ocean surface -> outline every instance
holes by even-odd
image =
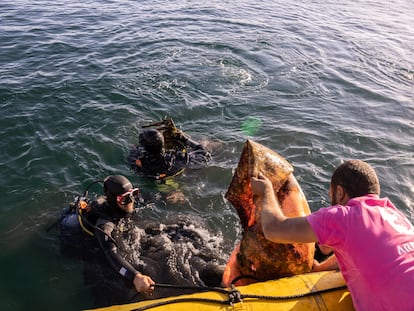
[[[141,125],[171,116],[177,125],[194,139],[208,143],[214,156],[208,167],[197,170],[189,170],[175,179],[176,186],[186,194],[189,203],[182,206],[158,206],[143,210],[143,216],[160,221],[178,213],[200,216],[207,220],[206,230],[213,236],[220,236],[223,242],[223,257],[227,256],[240,236],[239,220],[235,210],[224,198],[245,141],[249,138],[278,152],[294,165],[295,173],[313,211],[329,203],[327,193],[331,173],[340,162],[353,157],[367,161],[376,169],[382,184],[382,196],[388,196],[414,223],[414,2],[410,0],[280,1],[181,1],[85,0],[59,1],[1,0],[0,5],[0,191],[0,310],[80,310],[93,307],[92,298],[83,278],[81,261],[65,257],[60,253],[58,233],[53,226],[63,209],[93,181],[111,174],[123,174],[144,191],[154,191],[154,186],[147,184],[130,170],[126,161],[130,145],[137,143]]]

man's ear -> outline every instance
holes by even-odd
[[[336,188],[337,202],[340,204],[344,205],[348,202],[349,198],[349,196],[346,191],[344,187],[340,185],[337,185]]]

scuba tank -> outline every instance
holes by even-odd
[[[62,222],[67,224],[68,227],[73,227],[77,225],[86,233],[93,236],[93,232],[92,232],[94,225],[89,222],[86,216],[87,212],[90,210],[89,207],[90,200],[88,197],[89,189],[97,183],[104,182],[101,180],[97,180],[88,185],[82,196],[75,197],[74,202],[69,203],[69,209],[66,215],[66,219]]]
[[[93,237],[93,226],[87,219],[86,215],[90,201],[88,197],[88,192],[91,187],[97,183],[102,182],[100,179],[88,185],[83,195],[75,197],[73,202],[69,203],[69,206],[65,208],[62,212],[58,226],[61,252],[66,256],[71,257],[82,257],[85,247],[90,247],[90,241],[95,240]]]

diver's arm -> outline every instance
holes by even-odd
[[[177,129],[175,135],[176,140],[183,145],[184,145],[187,147],[191,148],[192,151],[196,151],[207,153],[207,152],[203,146],[199,143],[191,139],[191,137],[187,134],[182,131]]]
[[[191,137],[187,134],[181,130],[175,128],[173,136],[175,140],[176,145],[180,145],[185,148],[187,156],[189,155],[190,162],[196,166],[207,163],[211,160],[211,155],[202,144],[191,139]]]
[[[95,229],[94,234],[97,239],[100,246],[102,250],[103,250],[108,261],[114,270],[133,283],[135,287],[138,292],[152,292],[153,290],[154,281],[148,276],[144,275],[139,272],[130,264],[118,254],[118,248],[115,242],[112,238],[111,234],[115,225],[110,221],[99,219],[97,224],[99,227]]]
[[[94,229],[94,234],[97,239],[99,244],[112,268],[118,273],[132,282],[135,276],[138,272],[136,269],[118,254],[118,248],[115,242],[112,238],[111,234],[114,228],[114,224],[110,221],[103,221],[100,218],[97,225],[99,227]]]
[[[184,136],[184,140],[181,140],[181,143],[186,146],[185,147],[189,149],[188,151],[190,155],[190,159],[191,163],[197,167],[197,165],[201,165],[206,163],[210,161],[211,160],[211,156],[210,152],[207,151],[203,145],[193,140],[187,136]]]
[[[205,150],[201,144],[195,141],[188,137],[187,137],[182,141],[193,150],[200,150],[205,151]]]
[[[289,218],[284,216],[279,203],[275,196],[270,180],[262,175],[260,174],[258,178],[252,177],[251,182],[253,194],[259,197],[262,200],[256,200],[257,202],[261,202],[261,211],[260,218],[264,235],[268,240],[279,243],[292,243],[296,242],[300,243],[317,242],[318,240],[312,228],[305,217],[297,217]]]

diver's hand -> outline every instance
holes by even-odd
[[[266,177],[262,174],[260,173],[257,178],[252,176],[251,180],[251,184],[253,195],[256,196],[263,197],[267,191],[273,191],[273,187],[271,181]]]
[[[141,274],[142,273],[137,273],[135,276],[134,280],[133,282],[135,287],[138,292],[143,293],[151,294],[153,292],[155,283],[149,276]]]
[[[183,192],[179,190],[175,190],[167,195],[165,198],[168,204],[182,204],[186,203],[187,199]]]

